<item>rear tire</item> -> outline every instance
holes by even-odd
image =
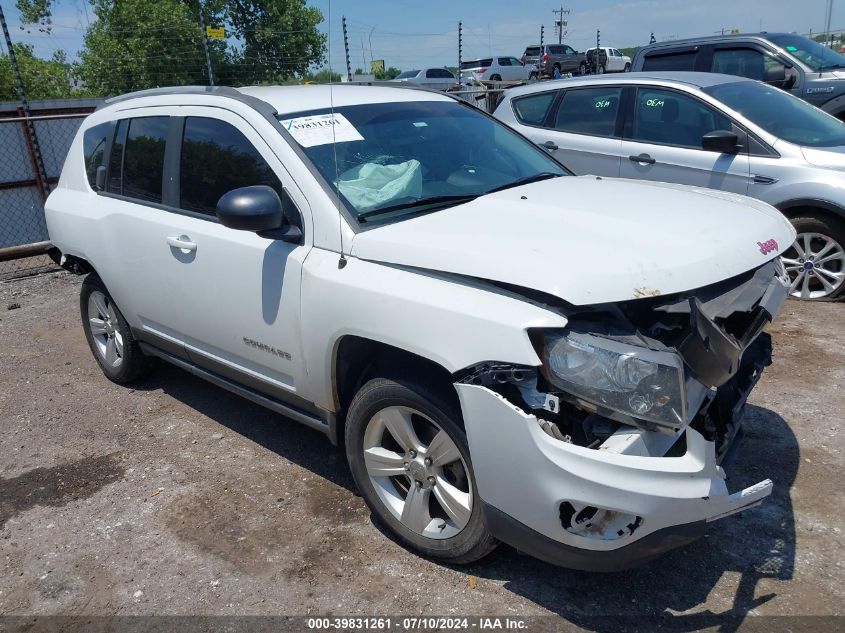
[[[798,234],[796,241],[781,256],[791,280],[790,297],[798,299],[812,301],[833,301],[845,298],[845,222],[825,216],[802,215],[790,219]]]
[[[606,69],[605,65],[599,64],[597,71],[597,74],[601,75],[606,73]]]
[[[623,73],[624,72],[629,72],[631,71],[631,67],[630,63],[626,63],[624,67]]]
[[[471,563],[489,554],[499,544],[487,529],[476,486],[466,437],[457,406],[435,390],[404,379],[375,378],[366,383],[354,397],[347,413],[345,444],[348,461],[357,486],[369,508],[391,535],[404,546],[428,557],[455,564]]]
[[[491,76],[490,80],[499,82],[502,81],[501,76],[497,74],[495,74]]]
[[[94,273],[90,273],[83,282],[80,295],[80,309],[83,327],[88,344],[95,359],[106,377],[115,383],[124,384],[132,382],[147,374],[154,366],[154,359],[144,355],[132,334],[131,329],[100,278]]]
[[[579,66],[579,74],[582,75],[586,75],[587,73],[587,64],[583,61]]]

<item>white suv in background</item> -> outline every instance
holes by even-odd
[[[525,64],[517,58],[509,56],[494,56],[461,62],[459,71],[463,83],[474,80],[495,82],[506,81],[527,81],[531,73],[537,70],[535,66]]]
[[[399,83],[403,83],[417,85],[425,88],[444,91],[449,89],[457,84],[457,79],[448,69],[440,67],[441,68],[428,68],[420,70],[411,70],[400,73],[393,81]]]
[[[502,540],[546,560],[581,569],[619,570],[700,536],[708,523],[760,503],[772,490],[769,479],[730,495],[720,463],[740,436],[741,406],[771,359],[771,339],[762,331],[787,296],[776,245],[792,243],[795,231],[775,209],[746,197],[613,179],[575,178],[545,152],[493,118],[448,96],[412,88],[329,86],[156,89],[110,100],[81,124],[57,186],[46,203],[47,224],[60,263],[86,276],[80,298],[82,324],[92,353],[108,379],[125,384],[145,374],[158,357],[323,433],[344,448],[356,485],[376,518],[396,540],[424,555],[455,563],[474,562]],[[590,262],[589,276],[572,263]]]

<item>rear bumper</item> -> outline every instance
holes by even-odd
[[[705,524],[756,505],[772,492],[772,481],[766,480],[731,495],[726,488],[724,470],[717,464],[714,444],[692,428],[685,428],[686,453],[676,457],[662,457],[668,447],[665,435],[634,430],[594,450],[561,441],[543,432],[536,416],[526,413],[487,387],[460,383],[456,385],[461,403],[477,485],[493,535],[543,560],[578,569],[607,571],[635,566],[668,549],[690,542],[703,534]]]

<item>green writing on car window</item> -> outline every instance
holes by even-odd
[[[602,109],[610,106],[610,101],[605,99],[606,100],[600,100],[595,102],[595,108],[600,109]]]
[[[797,51],[797,47],[793,46],[786,46],[786,49],[791,52],[793,52]]]
[[[663,100],[655,99],[648,99],[645,104],[649,107],[661,107],[665,104]]]

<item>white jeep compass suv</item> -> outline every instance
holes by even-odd
[[[788,221],[769,205],[742,196],[662,184],[573,176],[541,149],[481,111],[443,94],[398,87],[311,86],[297,87],[155,89],[113,99],[83,122],[47,206],[47,221],[56,256],[67,269],[87,274],[81,293],[81,318],[92,353],[108,378],[122,384],[141,377],[158,357],[318,430],[344,447],[358,488],[378,521],[401,543],[427,556],[457,563],[480,559],[501,540],[549,562],[600,571],[628,567],[702,535],[707,523],[757,504],[772,491],[769,479],[731,495],[722,466],[739,436],[742,405],[771,358],[771,339],[762,331],[786,298],[787,285],[776,254],[796,236]]]

